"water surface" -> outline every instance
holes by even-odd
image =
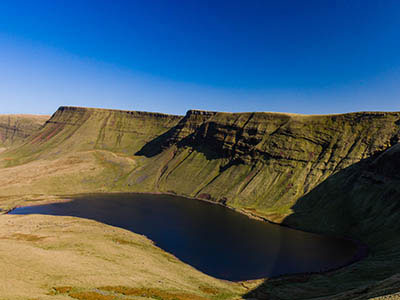
[[[214,277],[229,280],[248,280],[291,273],[324,271],[344,265],[352,261],[357,249],[356,245],[350,241],[308,233],[252,219],[227,208],[202,201],[167,195],[131,194],[91,194],[73,197],[73,201],[20,208],[14,210],[9,214],[41,214],[82,217],[99,221],[103,223],[127,229],[133,232],[145,235],[156,243],[156,245],[199,270]]]

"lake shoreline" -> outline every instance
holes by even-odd
[[[288,228],[292,230],[308,233],[320,235],[327,237],[350,241],[357,247],[357,249],[351,260],[345,264],[340,266],[321,271],[311,272],[304,272],[284,274],[275,276],[244,280],[232,281],[224,279],[217,279],[236,283],[256,281],[266,279],[300,278],[304,278],[304,276],[310,276],[315,274],[326,275],[349,266],[364,259],[368,256],[369,250],[368,246],[360,241],[352,238],[329,234],[330,233],[325,233],[301,230],[283,223],[274,222],[247,210],[229,206],[223,203],[214,201],[208,199],[185,196],[167,192],[107,192],[105,193],[102,192],[98,193],[82,193],[62,195],[48,195],[59,198],[55,198],[46,200],[28,200],[23,205],[19,205],[7,210],[1,211],[0,214],[7,214],[17,208],[37,206],[58,203],[69,202],[75,200],[68,197],[82,196],[90,194],[91,195],[111,195],[120,194],[153,195],[165,195],[181,197],[186,199],[197,200],[224,207],[246,216],[251,219],[257,220],[263,222]],[[43,194],[41,197],[45,197]]]

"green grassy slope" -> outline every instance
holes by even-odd
[[[141,168],[143,159],[133,155],[148,142],[167,131],[178,123],[183,117],[154,113],[137,112],[67,107],[61,107],[51,118],[42,129],[32,135],[19,147],[10,149],[0,154],[0,194],[5,195],[48,194],[73,193],[96,191],[101,192],[119,190],[118,183],[134,169]]]
[[[169,191],[194,197],[204,197],[217,201],[226,201],[228,205],[254,210],[278,221],[291,212],[290,208],[298,198],[305,194],[336,172],[389,147],[397,142],[399,127],[397,122],[400,118],[400,113],[359,113],[325,116],[310,116],[264,113],[244,113],[238,114],[218,113],[210,116],[191,135],[184,135],[173,143],[172,147],[155,156],[148,154],[149,159],[156,160],[163,172],[158,172],[155,187],[153,172],[149,180],[153,180],[153,187],[163,191]],[[138,176],[148,176],[148,170],[144,169]],[[191,128],[190,115],[185,126]]]
[[[51,118],[39,132],[31,136],[29,140],[19,148],[9,152],[9,156],[15,159],[10,164],[20,164],[40,158],[52,158],[59,157],[67,153],[100,149],[131,155],[147,142],[161,134],[177,123],[182,117],[153,113],[136,112],[69,107],[61,107]]]

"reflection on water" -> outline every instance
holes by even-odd
[[[156,243],[156,245],[199,270],[214,277],[230,280],[246,280],[292,273],[322,271],[343,265],[351,261],[357,248],[352,242],[299,231],[251,219],[243,215],[221,206],[181,197],[166,195],[132,194],[91,194],[77,197],[72,202],[67,202],[20,208],[15,209],[11,214],[44,214],[82,217],[95,220],[145,235]]]

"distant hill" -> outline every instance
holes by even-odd
[[[214,201],[242,211],[297,228],[322,233],[349,237],[360,241],[369,247],[371,253],[366,259],[328,275],[310,275],[296,283],[295,291],[291,280],[270,280],[248,295],[263,299],[307,299],[319,297],[337,299],[362,299],[400,290],[400,284],[389,291],[382,282],[400,271],[400,238],[398,238],[400,210],[399,144],[400,136],[400,112],[364,112],[330,115],[303,115],[261,112],[245,113],[226,113],[191,110],[183,117],[156,113],[69,107],[61,107],[38,131],[39,125],[23,143],[0,154],[0,195],[55,194],[94,192],[155,192],[170,193]]]
[[[21,142],[26,138],[31,135],[41,127],[51,117],[46,115],[0,115],[0,148],[10,147]]]

